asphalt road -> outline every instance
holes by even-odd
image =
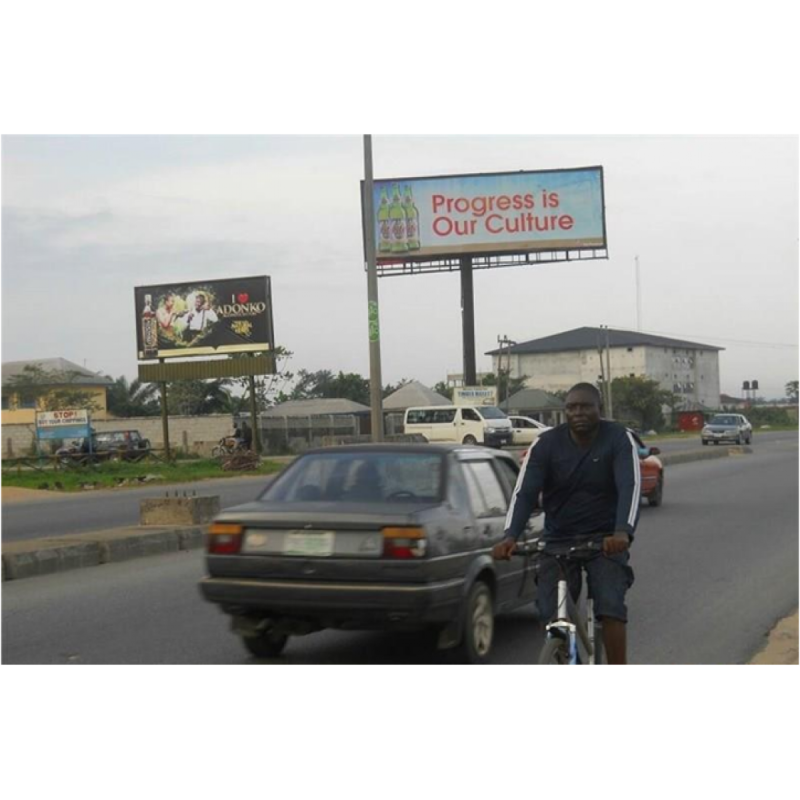
[[[186,491],[207,494],[219,494],[222,508],[254,500],[271,477],[255,478],[234,478],[138,489],[103,490],[64,496],[48,496],[46,500],[39,500],[4,504],[2,508],[2,541],[7,542],[51,536],[64,535],[139,524],[139,502],[142,498],[163,497],[165,492]],[[664,453],[702,448],[699,436],[688,439],[664,440],[656,443]],[[797,432],[758,432],[754,437],[754,448],[780,441],[797,441]],[[511,448],[512,452],[522,453],[522,449]]]
[[[666,475],[665,504],[657,509],[644,507],[632,558],[637,580],[630,593],[629,653],[632,664],[722,664],[746,662],[763,644],[772,625],[798,606],[798,447],[796,434],[761,442],[752,455],[674,466]],[[203,573],[202,553],[194,551],[3,584],[3,663],[144,663],[195,664],[240,663],[263,666],[271,662],[251,659],[228,630],[227,618],[200,599],[195,583]],[[291,640],[280,663],[414,664],[437,663],[443,659],[414,635],[327,631]],[[497,663],[535,664],[542,640],[532,609],[525,609],[498,621],[493,661]]]

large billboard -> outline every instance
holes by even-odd
[[[160,358],[214,355],[232,353],[271,351],[274,347],[273,322],[270,281],[268,276],[260,276],[135,287],[135,299],[138,359],[142,360]]]
[[[602,166],[573,169],[382,180],[373,181],[373,197],[376,258],[379,263],[432,260],[469,254],[497,255],[535,251],[585,250],[606,248],[603,178]]]

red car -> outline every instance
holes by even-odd
[[[629,431],[637,444],[640,460],[640,466],[642,483],[641,492],[642,496],[646,497],[650,506],[659,506],[663,503],[664,467],[662,462],[657,456],[661,453],[659,448],[646,446],[635,432]],[[529,448],[522,452],[520,459],[520,465],[523,463]]]

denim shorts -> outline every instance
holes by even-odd
[[[611,555],[599,554],[583,562],[587,570],[589,592],[594,601],[594,614],[598,619],[608,618],[627,622],[627,608],[625,602],[626,593],[633,583],[634,575],[632,568],[628,566],[629,551]],[[545,554],[540,557],[537,579],[537,600],[540,619],[545,623],[552,621],[556,613],[559,570],[555,559]],[[581,564],[569,561],[567,568],[568,583],[572,597],[576,600],[581,592]]]

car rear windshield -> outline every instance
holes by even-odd
[[[487,406],[482,406],[477,409],[484,419],[506,419],[507,415],[497,407]]]
[[[716,425],[737,425],[738,421],[735,416],[725,415],[720,415],[712,418],[711,424]]]
[[[397,502],[431,503],[440,501],[442,494],[443,456],[438,454],[382,452],[374,453],[348,452],[312,454],[301,457],[262,494],[259,499],[283,503],[324,502],[373,503]]]

